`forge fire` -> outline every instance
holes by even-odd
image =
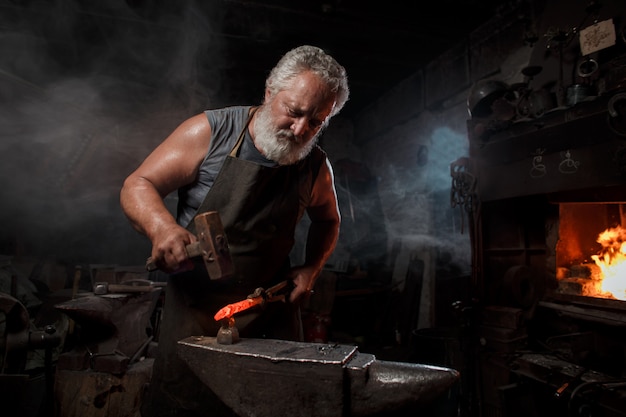
[[[626,301],[626,228],[620,225],[623,214],[622,204],[587,204],[583,205],[569,204],[562,204],[560,210],[561,214],[560,237],[557,247],[557,269],[558,291],[566,294]],[[605,226],[616,219],[620,222],[615,226]],[[595,236],[595,241],[590,241],[591,236]]]
[[[605,230],[599,236],[597,242],[602,245],[602,252],[598,255],[593,255],[592,258],[600,270],[598,282],[594,288],[594,292],[588,295],[606,298],[613,298],[626,301],[626,230],[620,226]]]

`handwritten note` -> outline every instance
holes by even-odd
[[[616,34],[614,25],[612,19],[609,19],[604,21],[595,23],[587,28],[580,30],[579,35],[579,39],[581,50],[581,54],[585,56],[597,51],[613,46],[616,42]]]

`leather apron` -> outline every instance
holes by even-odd
[[[303,199],[309,198],[313,180],[310,175],[305,175],[311,162],[309,157],[292,166],[267,167],[237,157],[252,115],[252,112],[230,154],[226,159],[198,213],[214,210],[220,214],[234,266],[233,277],[211,281],[202,261],[198,259],[192,271],[171,275],[168,280],[158,353],[147,403],[142,410],[143,415],[150,416],[226,416],[231,414],[209,389],[201,383],[176,354],[176,341],[193,335],[215,336],[220,326],[212,317],[223,306],[243,299],[258,287],[266,288],[282,280],[289,267],[288,257],[294,242],[295,228],[304,211]],[[241,337],[269,338],[291,340],[303,340],[299,309],[287,302],[268,303],[262,308],[239,314],[234,318]],[[193,220],[188,229],[193,230]]]

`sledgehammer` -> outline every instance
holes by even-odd
[[[210,211],[197,215],[194,219],[197,241],[186,246],[187,255],[190,258],[202,256],[204,263],[209,274],[210,279],[214,280],[226,277],[232,274],[233,268],[227,239],[223,227],[219,213],[215,211]],[[151,271],[158,269],[151,256],[146,263],[146,270]]]

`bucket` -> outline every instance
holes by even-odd
[[[588,85],[578,84],[573,84],[568,87],[566,91],[566,104],[569,106],[573,106],[580,102],[585,100],[590,94],[590,89]]]

